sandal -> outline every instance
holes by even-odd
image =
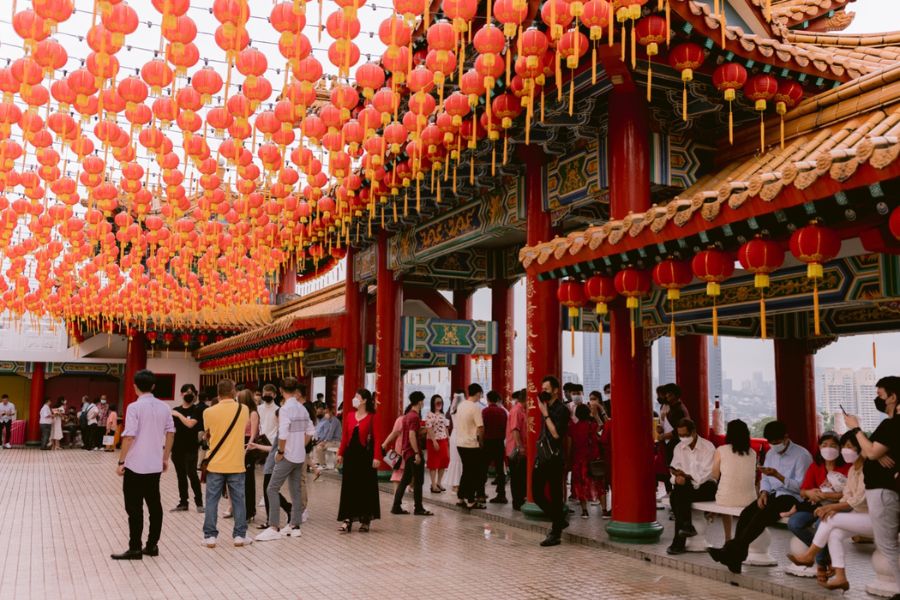
[[[313,481],[317,481],[320,477],[322,472],[321,469],[316,469]]]
[[[432,516],[435,514],[429,510],[425,509],[418,509],[414,511],[414,515],[419,516]]]
[[[359,531],[364,533],[369,531],[369,527],[370,527],[368,523],[361,523],[359,527]]]
[[[345,520],[341,526],[338,531],[341,533],[350,533],[352,529],[352,521],[348,519],[349,520]],[[362,530],[362,525],[361,528]]]
[[[442,489],[441,491],[440,488],[435,488],[433,485],[430,489],[430,491],[432,494],[441,493]]]

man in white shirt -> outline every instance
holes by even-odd
[[[52,430],[53,418],[50,398],[45,398],[44,403],[39,413],[39,422],[41,434],[41,450],[50,450],[50,438]]]
[[[277,433],[277,412],[279,408],[275,400],[278,394],[275,386],[271,384],[267,384],[262,388],[261,401],[258,405],[259,421],[259,430],[260,434],[264,435],[270,443],[274,440]]]
[[[99,422],[100,409],[96,400],[91,402],[87,412],[87,420],[90,442],[88,449],[97,451],[102,450],[101,445],[101,440]]]
[[[698,533],[692,523],[692,503],[715,500],[717,483],[712,477],[712,470],[715,448],[711,442],[698,436],[694,422],[686,417],[677,422],[676,432],[680,441],[675,448],[670,468],[672,475],[673,490],[670,496],[671,507],[675,517],[675,535],[671,544],[667,549],[668,554],[673,555],[685,553],[685,539],[694,536]]]
[[[298,398],[304,398],[306,390],[302,388],[296,378],[288,377],[281,382],[281,393],[285,400],[279,411],[278,444],[272,476],[266,491],[269,497],[269,506],[273,508],[268,516],[269,527],[256,537],[257,542],[277,540],[287,536],[300,537],[303,507],[301,494],[306,466],[306,447],[314,437],[315,429],[308,412]],[[289,483],[292,505],[290,526],[280,532],[279,492],[286,479]]]
[[[16,406],[10,402],[7,394],[3,394],[0,398],[0,442],[6,441],[2,446],[8,449],[11,448],[11,429],[12,423],[16,418]]]

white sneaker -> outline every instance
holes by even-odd
[[[215,548],[217,542],[217,538],[213,536],[214,537],[208,537],[203,540],[203,544],[208,548]]]
[[[291,527],[285,532],[285,537],[292,537],[297,538],[302,537],[302,532],[300,527]]]
[[[308,509],[305,509],[302,514],[301,519],[301,523],[306,523],[308,520],[309,515],[308,514]]]
[[[253,543],[254,539],[251,537],[246,536],[242,537],[238,536],[233,538],[233,542],[235,547],[242,547],[251,545]]]
[[[255,540],[261,542],[279,540],[283,538],[284,534],[278,530],[273,527],[268,527],[256,536]]]
[[[5,446],[6,449],[11,449],[11,445],[10,443],[6,443]]]

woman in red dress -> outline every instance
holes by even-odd
[[[443,398],[439,395],[433,395],[430,402],[430,411],[425,420],[425,425],[427,432],[427,467],[430,477],[432,493],[440,493],[445,491],[443,484],[444,473],[450,463],[449,446],[449,421],[443,411]]]
[[[368,532],[371,520],[380,518],[379,494],[377,478],[377,470],[382,459],[381,444],[376,435],[374,424],[375,402],[371,392],[361,388],[353,398],[353,405],[356,410],[345,414],[342,440],[337,455],[337,463],[342,466],[342,480],[338,518],[342,523],[340,529],[341,533],[350,533],[354,521],[360,522],[359,531]]]
[[[597,422],[593,419],[587,405],[581,404],[576,408],[575,416],[578,422],[570,425],[569,430],[569,435],[571,439],[571,471],[572,493],[581,506],[582,512],[582,518],[588,518],[588,502],[594,502],[599,499],[605,487],[605,483],[592,477],[590,470],[590,463],[600,457],[600,441]]]

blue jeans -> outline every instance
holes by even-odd
[[[813,512],[799,510],[788,519],[788,527],[791,532],[808,546],[812,545],[815,532],[820,520],[815,516]],[[830,565],[830,558],[827,547],[821,550],[816,556],[816,564],[824,566]]]
[[[245,498],[245,473],[224,474],[208,472],[206,482],[206,509],[203,528],[204,538],[217,537],[218,533],[216,526],[219,501],[222,495],[223,489],[227,483],[234,521],[233,537],[245,537],[247,529]]]

